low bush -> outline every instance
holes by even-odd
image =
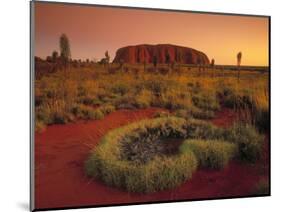
[[[105,115],[106,115],[114,111],[115,111],[115,106],[111,105],[105,105],[100,107],[99,106],[99,110]]]
[[[89,113],[89,119],[100,120],[98,119],[103,119],[104,118],[104,114],[100,109],[96,109],[92,111]]]
[[[239,158],[244,161],[253,162],[257,161],[260,157],[262,152],[263,139],[264,139],[262,135],[259,134],[253,126],[246,124],[240,123],[236,123],[231,128],[226,130],[225,137],[225,139],[238,145],[238,148]]]
[[[96,109],[92,107],[83,105],[77,105],[72,108],[72,112],[77,118],[84,119],[91,119],[95,120],[102,119],[104,116],[104,114],[102,110],[98,108]]]
[[[224,92],[222,96],[222,99],[224,106],[235,109],[253,109],[256,107],[255,102],[252,98],[250,94],[246,92],[238,93],[236,91],[236,94],[233,90],[227,89],[227,92]]]
[[[65,124],[72,121],[73,120],[73,116],[70,116],[72,115],[66,112],[56,112],[51,115],[51,119],[50,123],[59,124]]]
[[[209,119],[214,118],[215,114],[214,111],[207,110],[203,110],[195,107],[191,107],[187,109],[183,109],[177,110],[175,112],[175,116],[184,118],[188,118],[192,117],[196,119]]]
[[[153,96],[151,92],[145,89],[141,91],[140,92],[137,96],[136,94],[135,101],[135,106],[138,108],[146,108],[150,106],[153,98]]]
[[[200,119],[211,119],[215,117],[215,115],[214,111],[210,110],[206,110],[198,109],[199,110],[194,110],[190,111],[190,113],[193,118]]]
[[[80,103],[91,106],[101,105],[102,104],[102,100],[101,102],[100,100],[96,98],[85,97],[80,99]]]
[[[199,108],[206,110],[217,110],[221,107],[220,106],[218,99],[215,97],[217,96],[210,93],[201,93],[199,94],[193,95],[192,100],[194,105]]]
[[[45,125],[54,124],[64,124],[70,122],[71,122],[74,120],[74,116],[68,111],[66,106],[63,104],[57,103],[59,104],[51,105],[47,104],[43,104],[36,108],[35,113],[35,118],[36,116],[35,122],[41,123]]]
[[[117,109],[134,109],[136,108],[136,104],[135,99],[133,96],[129,95],[125,95],[119,98],[114,101],[114,105],[116,108]]]
[[[128,84],[124,83],[120,83],[122,82],[114,84],[114,86],[112,88],[112,92],[118,94],[122,95],[122,96],[129,92],[130,87],[129,86]]]
[[[221,169],[225,167],[231,159],[235,158],[234,157],[237,153],[237,145],[235,144],[223,141],[213,140],[185,140],[183,144],[181,146],[180,151],[192,150],[194,153],[198,161],[200,167],[207,168],[217,169]]]
[[[261,108],[255,111],[255,121],[254,119],[255,124],[257,127],[261,132],[265,132],[269,130],[269,126],[270,126],[269,122],[270,120],[269,109],[267,108]]]

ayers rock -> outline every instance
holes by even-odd
[[[113,63],[118,63],[121,61],[125,61],[123,62],[132,64],[141,63],[152,63],[153,58],[154,54],[157,58],[157,63],[166,63],[167,54],[170,58],[170,61],[182,64],[199,64],[197,63],[205,64],[209,64],[209,60],[206,54],[200,51],[191,48],[168,44],[159,44],[155,45],[141,44],[142,45],[130,46],[124,47],[117,50],[115,58],[114,57]]]

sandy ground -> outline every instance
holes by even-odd
[[[255,184],[262,178],[268,179],[268,145],[265,145],[265,153],[262,160],[256,164],[252,165],[242,165],[234,161],[222,171],[206,170],[198,170],[190,181],[175,189],[149,194],[135,194],[109,187],[98,181],[86,177],[83,168],[84,162],[89,155],[89,151],[97,145],[101,137],[110,130],[123,125],[146,118],[152,117],[160,109],[152,108],[132,111],[128,110],[120,110],[112,113],[101,120],[82,122],[64,125],[57,125],[49,126],[43,133],[36,133],[35,138],[35,204],[37,209],[97,205],[159,201],[183,200],[194,199],[224,197],[230,197],[251,195]],[[235,118],[235,112],[225,109],[216,114],[216,117],[211,121],[216,125],[224,127],[229,127]],[[268,144],[268,139],[266,138],[264,143]]]

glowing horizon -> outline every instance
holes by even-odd
[[[209,14],[185,12],[176,12],[136,9],[102,7],[66,4],[35,2],[35,55],[44,58],[49,55],[55,50],[59,52],[59,38],[62,33],[66,34],[70,41],[72,58],[77,59],[100,59],[104,56],[104,52],[108,50],[112,61],[118,48],[131,45],[148,44],[170,44],[189,47],[204,52],[210,59],[214,58],[216,64],[232,65],[236,65],[236,54],[240,51],[243,53],[241,65],[262,66],[268,66],[269,54],[269,45],[268,29],[269,21],[267,17],[261,17]]]

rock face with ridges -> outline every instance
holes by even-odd
[[[170,62],[174,62],[182,64],[209,64],[209,60],[206,54],[195,49],[179,46],[168,44],[161,44],[155,45],[141,44],[143,45],[130,46],[124,47],[117,50],[116,55],[112,63],[118,63],[122,61],[125,63],[135,64],[138,63],[153,63],[153,58],[157,57],[157,63],[167,63],[167,58],[169,58]]]

